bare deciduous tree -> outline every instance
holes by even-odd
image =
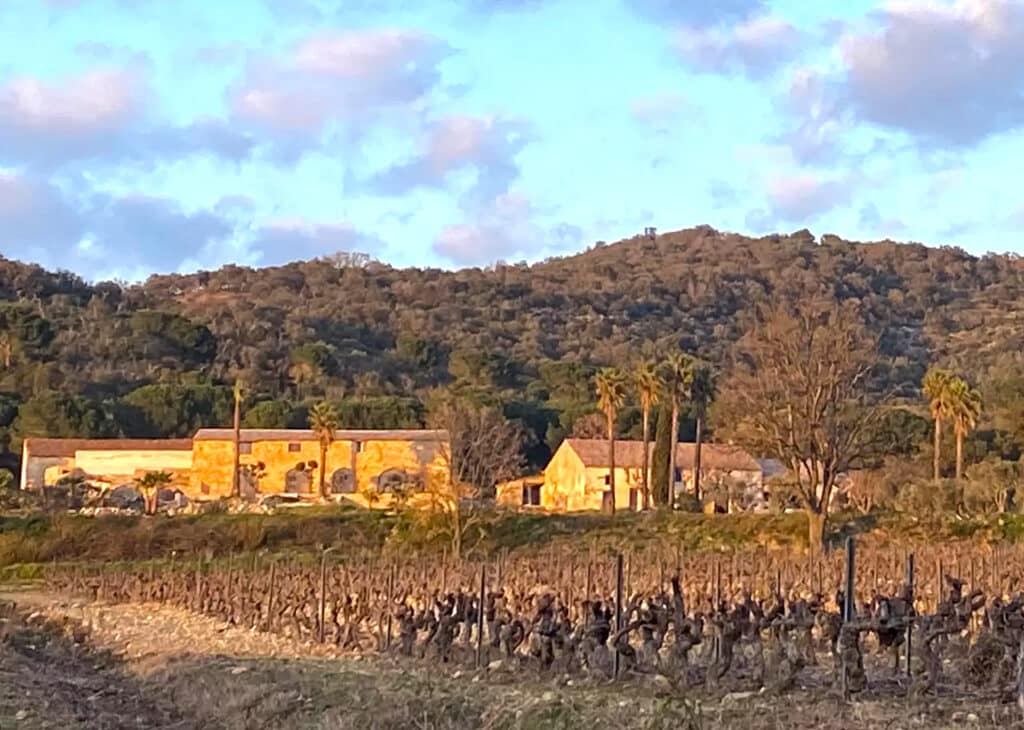
[[[827,303],[807,303],[794,309],[778,308],[763,312],[754,328],[737,344],[732,372],[722,391],[723,429],[737,441],[758,454],[776,457],[791,470],[800,502],[808,513],[810,546],[815,549],[822,547],[830,503],[839,477],[868,452],[879,411],[870,396],[867,379],[877,360],[877,342],[866,330],[857,312],[850,306]]]
[[[495,485],[518,476],[523,466],[522,446],[525,440],[522,428],[504,418],[500,411],[444,396],[432,410],[429,426],[447,432],[449,440],[438,443],[443,470],[427,474],[425,488],[429,501],[429,512],[435,519],[436,529],[448,539],[452,556],[458,558],[463,554],[466,535],[480,522],[475,500],[492,495]]]

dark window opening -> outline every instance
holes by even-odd
[[[301,452],[301,445],[298,443],[288,443],[288,452],[292,453]]]
[[[356,454],[363,452],[363,442],[359,441],[355,441],[353,449]]]
[[[527,506],[540,506],[541,502],[541,485],[522,486],[522,505]]]
[[[638,511],[640,503],[639,498],[639,490],[635,488],[631,488],[629,492],[629,509],[632,511]]]

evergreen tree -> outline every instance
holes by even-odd
[[[651,464],[652,473],[651,478],[652,495],[656,506],[670,509],[672,505],[669,493],[669,454],[673,440],[671,432],[672,411],[671,407],[663,406],[658,409],[655,443]]]

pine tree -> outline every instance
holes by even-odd
[[[664,406],[658,409],[655,445],[651,462],[651,485],[652,495],[656,506],[671,509],[672,505],[669,493],[669,453],[672,442],[671,426],[672,416],[672,408]]]

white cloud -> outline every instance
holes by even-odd
[[[713,73],[727,73],[742,72],[752,76],[767,75],[793,58],[799,49],[800,33],[792,24],[776,16],[767,15],[748,19],[732,26],[715,26],[711,27],[685,26],[678,28],[674,37],[674,48],[693,68]]]
[[[1020,126],[1024,120],[1024,5],[1020,0],[957,0],[951,3],[927,2],[896,2],[885,5],[878,15],[878,27],[867,31],[849,32],[841,39],[840,47],[844,70],[840,97],[860,119],[907,132],[925,140],[958,145],[973,144],[990,135]]]

